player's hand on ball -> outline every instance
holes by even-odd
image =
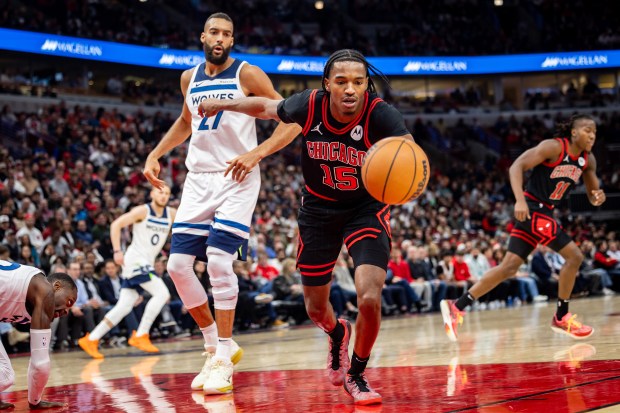
[[[221,101],[218,99],[204,99],[198,106],[198,114],[202,117],[210,117],[215,115],[221,110],[220,105]]]
[[[38,404],[34,405],[30,403],[29,402],[29,406],[30,410],[40,410],[56,408],[62,407],[66,407],[68,403],[57,402],[53,402],[41,400]]]
[[[598,189],[600,190],[592,190],[592,197],[591,201],[592,205],[597,206],[599,206],[604,203],[606,199],[606,195],[602,189]]]
[[[524,200],[520,200],[515,203],[514,211],[514,215],[517,220],[521,222],[531,218],[530,214],[529,209],[526,202]]]

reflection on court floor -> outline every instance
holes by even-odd
[[[439,314],[385,319],[367,374],[372,386],[381,393],[385,402],[380,406],[356,407],[342,388],[333,387],[328,381],[324,369],[327,347],[325,335],[313,326],[237,336],[246,353],[234,376],[235,395],[207,396],[190,390],[191,379],[202,366],[201,341],[195,338],[157,343],[163,351],[156,355],[145,355],[130,348],[109,350],[104,360],[93,360],[82,352],[53,353],[52,374],[44,399],[70,403],[67,412],[206,412],[221,413],[244,412],[314,412],[318,413],[389,412],[441,413],[446,412],[500,412],[571,413],[602,410],[606,413],[620,410],[620,362],[617,358],[617,344],[620,340],[620,297],[576,301],[571,306],[598,329],[586,342],[576,342],[567,337],[552,334],[548,326],[554,305],[541,305],[468,314],[457,344],[449,342],[444,334]],[[29,358],[25,356],[11,359],[17,375],[13,391],[1,394],[2,400],[16,404],[15,412],[27,412],[26,373]]]
[[[370,369],[368,375],[385,399],[383,405],[366,407],[353,406],[344,390],[329,385],[322,370],[300,370],[257,372],[238,372],[235,377],[235,394],[214,397],[187,390],[192,378],[192,374],[148,374],[159,357],[148,357],[131,367],[133,377],[106,381],[98,371],[99,360],[90,361],[81,372],[84,383],[49,388],[46,392],[46,398],[67,401],[71,407],[65,411],[96,412],[175,412],[206,411],[214,413],[249,412],[400,412],[413,411],[421,413],[490,411],[495,412],[580,412],[620,403],[620,361],[586,361],[583,354],[593,350],[590,344],[578,344],[581,348],[567,348],[557,362],[494,364],[484,365],[459,365],[458,358],[451,359],[447,366],[397,367]],[[6,396],[5,401],[16,401],[16,412],[27,411],[25,400],[26,392],[22,391]]]

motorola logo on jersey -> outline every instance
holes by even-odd
[[[578,181],[582,174],[582,169],[574,165],[557,165],[553,170],[550,176],[551,179],[564,178],[569,178],[575,182],[579,182]],[[585,163],[585,159],[583,162]]]
[[[358,125],[354,127],[350,134],[351,138],[356,141],[358,141],[362,139],[363,135],[363,127],[360,125]]]
[[[313,159],[332,161],[338,161],[352,166],[361,167],[363,161],[366,155],[366,151],[360,151],[353,147],[348,146],[340,142],[313,142],[309,141],[307,144],[307,149],[309,157]]]

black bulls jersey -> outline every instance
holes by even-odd
[[[569,188],[578,182],[583,172],[588,164],[588,153],[585,151],[574,157],[568,152],[569,140],[565,138],[559,138],[557,139],[562,145],[562,151],[557,160],[551,163],[547,162],[543,162],[534,168],[526,186],[525,196],[529,198],[546,204],[550,206],[557,206],[568,193]]]
[[[364,98],[363,109],[355,120],[347,124],[340,123],[334,119],[329,110],[329,95],[321,90],[307,90],[289,97],[278,105],[278,115],[284,123],[296,123],[303,127],[302,169],[307,191],[320,198],[331,201],[349,201],[370,197],[361,180],[361,165],[369,147],[381,139],[393,136],[403,136],[409,134],[401,114],[375,94],[365,93]]]

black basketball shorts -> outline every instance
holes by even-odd
[[[520,256],[525,262],[530,253],[540,244],[545,245],[558,252],[573,240],[563,230],[560,224],[553,218],[553,210],[542,204],[532,200],[527,200],[531,218],[521,222],[517,222],[510,235],[508,246],[508,251]]]
[[[299,243],[297,264],[302,276],[302,284],[308,286],[320,286],[328,284],[332,278],[332,272],[344,242],[356,268],[363,264],[370,264],[386,270],[390,254],[391,240],[389,206],[379,202],[371,198],[348,204],[322,200],[312,195],[304,195],[298,218],[299,232]]]

